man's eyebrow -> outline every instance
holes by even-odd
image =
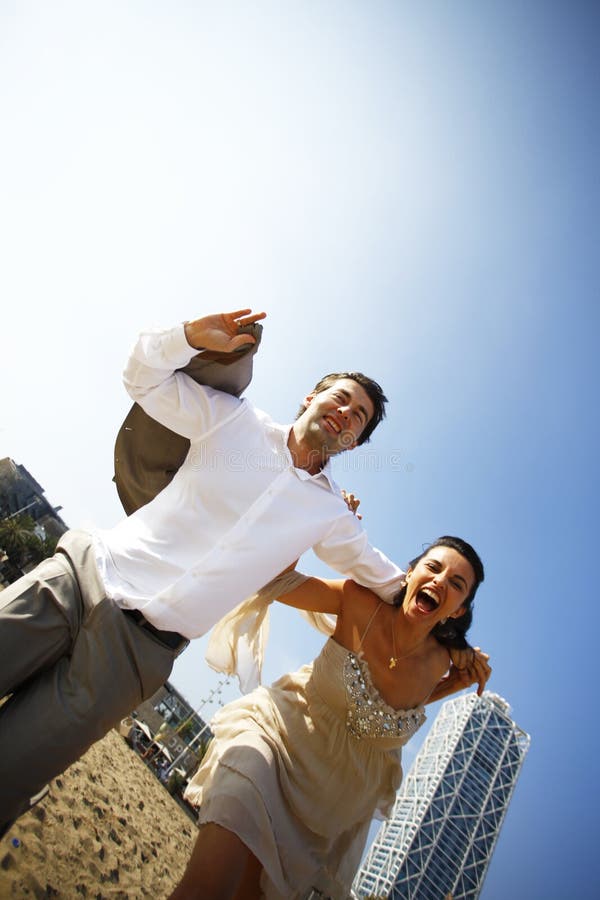
[[[341,388],[337,388],[337,392],[343,396],[346,401],[350,401],[351,397],[350,393],[347,389]],[[362,404],[358,404],[357,408],[359,412],[361,412],[363,416],[365,421],[368,421],[369,416],[367,410]]]

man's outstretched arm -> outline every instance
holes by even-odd
[[[178,351],[175,356],[166,353],[173,369],[179,369],[194,382],[238,397],[251,381],[253,357],[260,342],[262,327],[258,322],[265,314],[252,315],[247,309],[236,313],[208,316],[186,323],[191,340],[196,345],[192,348],[182,327],[173,330]],[[125,511],[129,515],[153,499],[171,480],[184,461],[189,449],[189,439],[181,434],[181,422],[174,431],[135,402],[121,426],[117,435],[114,452],[115,482],[118,494]],[[165,348],[170,331],[161,335],[145,335],[148,342],[163,343],[163,353],[154,354],[154,365],[159,364],[160,372],[144,372],[147,388],[149,380],[155,387],[172,374],[165,366]],[[125,379],[133,383],[143,374],[138,360],[134,362],[132,356],[125,373]],[[208,349],[197,353],[199,341],[211,346],[233,347],[233,351]],[[146,362],[150,361],[145,352]]]
[[[370,544],[367,535],[354,515],[341,516],[325,539],[315,545],[313,549],[317,557],[339,573],[374,591],[384,601],[391,603],[394,597],[403,585],[405,573],[382,552]]]
[[[201,434],[206,427],[210,427],[214,411],[211,406],[219,407],[219,402],[202,390],[178,370],[185,366],[200,349],[225,352],[255,341],[254,336],[239,332],[239,328],[253,323],[265,317],[265,313],[249,314],[247,310],[237,312],[206,316],[168,330],[143,332],[134,347],[123,374],[124,384],[131,397],[151,416],[168,428],[190,439]]]

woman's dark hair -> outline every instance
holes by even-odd
[[[458,618],[448,618],[444,624],[438,622],[430,632],[444,647],[463,649],[470,646],[466,639],[466,634],[472,624],[473,612],[473,601],[479,585],[484,581],[484,569],[483,564],[478,554],[470,544],[460,538],[452,536],[442,536],[429,545],[423,552],[408,564],[411,569],[432,549],[436,547],[449,547],[457,552],[471,564],[475,577],[473,587],[464,602],[465,612]],[[407,589],[405,585],[394,598],[394,605],[399,606],[403,603]]]

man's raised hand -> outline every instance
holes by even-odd
[[[240,327],[256,323],[266,317],[266,312],[254,313],[249,309],[242,309],[234,312],[210,315],[185,323],[184,328],[187,341],[194,349],[227,352],[232,352],[245,345],[255,343],[255,339],[252,335],[240,332]]]

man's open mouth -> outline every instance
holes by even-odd
[[[329,415],[324,416],[324,420],[327,424],[334,432],[334,433],[339,434],[342,430],[341,426],[332,418]]]

